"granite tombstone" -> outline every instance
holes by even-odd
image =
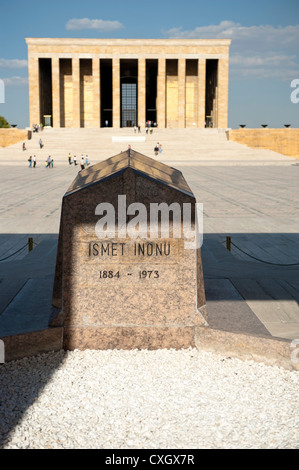
[[[63,198],[60,227],[50,326],[64,326],[64,349],[136,349],[182,348],[193,346],[197,326],[207,326],[207,318],[200,246],[190,240],[190,233],[195,233],[196,211],[196,201],[181,172],[130,149],[111,158],[80,171]],[[186,237],[184,214],[189,215],[190,229]]]

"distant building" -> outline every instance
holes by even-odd
[[[39,123],[57,128],[62,127],[72,128],[87,127],[130,127],[134,125],[144,127],[148,120],[162,128],[211,127],[226,128],[228,112],[228,76],[230,39],[94,39],[26,38],[28,49],[30,111],[30,124]]]

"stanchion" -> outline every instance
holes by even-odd
[[[231,238],[232,237],[228,236],[226,238],[226,247],[228,251],[231,251]]]
[[[33,249],[33,239],[34,238],[30,237],[28,239],[28,247],[30,253]]]

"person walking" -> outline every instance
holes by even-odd
[[[39,140],[40,149],[44,148],[43,147],[42,139]]]
[[[32,156],[30,156],[28,160],[29,164],[29,168],[33,167],[32,166]]]
[[[90,165],[89,164],[89,160],[88,155],[86,155],[85,160],[86,166]]]
[[[159,152],[159,149],[158,144],[154,147],[154,152],[156,157],[157,156]]]
[[[51,166],[51,156],[48,156],[47,161],[46,159],[47,166],[46,164],[46,168],[50,168]]]
[[[70,166],[72,163],[71,159],[71,155],[69,152],[68,157],[68,161]]]
[[[33,161],[33,168],[37,168],[36,167],[37,160],[35,155],[34,154]]]
[[[74,163],[75,167],[77,164],[77,159],[75,154],[73,159]]]
[[[26,149],[25,141],[22,146],[23,151],[27,150]]]

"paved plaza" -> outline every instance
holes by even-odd
[[[139,134],[130,129],[101,129],[49,130],[34,135],[26,143],[27,151],[22,151],[22,142],[0,150],[1,186],[0,219],[0,260],[18,252],[0,263],[0,336],[46,327],[54,275],[62,197],[80,169],[80,154],[88,155],[91,165],[127,149],[129,144],[135,150],[181,170],[199,202],[203,203],[204,221],[203,265],[210,326],[225,330],[290,339],[299,338],[299,193],[298,188],[299,160],[266,150],[256,150],[228,141],[224,131],[195,129],[185,130],[155,129],[152,135],[146,135],[144,130]],[[155,158],[153,148],[158,141],[162,144],[162,153]],[[29,168],[27,159],[37,155],[37,168]],[[77,156],[78,166],[68,164],[68,153]],[[45,168],[45,162],[49,154],[54,159],[54,168]],[[29,236],[34,238],[34,249],[29,255],[27,245]],[[231,236],[232,246],[230,253],[226,248],[226,236]],[[40,137],[45,147],[38,147]]]

